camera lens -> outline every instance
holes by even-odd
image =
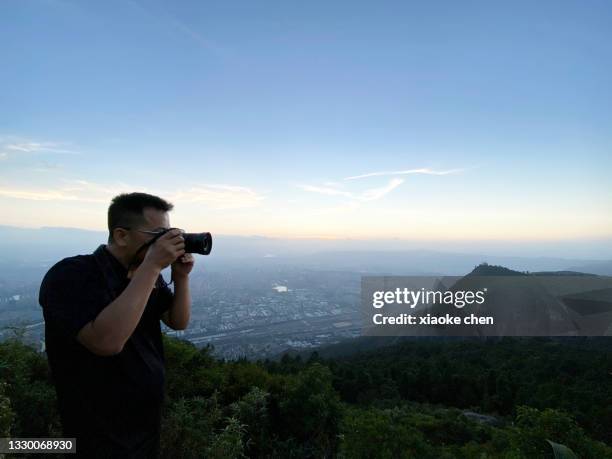
[[[203,233],[184,233],[183,235],[185,246],[185,253],[195,253],[204,255],[208,255],[211,251],[212,247],[212,236],[208,231]]]

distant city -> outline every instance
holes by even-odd
[[[191,276],[192,311],[189,329],[182,331],[175,331],[162,324],[164,331],[169,335],[187,339],[198,346],[213,345],[215,355],[230,359],[242,357],[253,358],[273,356],[292,348],[304,349],[337,342],[360,334],[359,296],[360,277],[357,273],[314,271],[292,268],[283,269],[275,268],[238,269],[208,273],[198,269]],[[0,340],[21,332],[23,339],[44,349],[44,325],[41,308],[38,304],[38,285],[32,284],[22,289],[13,290],[2,284],[0,303]]]

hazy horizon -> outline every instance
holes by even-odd
[[[271,252],[268,256],[282,256],[288,254],[314,253],[324,251],[385,251],[389,252],[418,251],[493,256],[536,258],[541,257],[574,260],[612,260],[612,238],[604,238],[597,240],[576,239],[572,240],[549,241],[528,240],[524,241],[476,240],[416,240],[393,238],[296,238],[287,238],[259,235],[213,234],[213,241],[224,240],[221,249],[228,248],[232,254],[237,250],[231,247],[232,241],[263,242],[265,245],[251,245],[249,250],[264,251],[267,247]],[[85,241],[105,243],[108,231],[100,229],[89,229],[57,226],[27,227],[0,225],[0,246],[12,244],[17,241],[7,240],[7,232],[14,230],[21,232],[33,232],[23,238],[23,241],[42,242],[35,237],[36,232],[48,230],[53,232],[54,242],[74,242],[76,231],[93,237],[85,237]],[[218,244],[213,244],[215,254],[219,251]],[[62,230],[70,233],[63,236]],[[197,232],[186,227],[186,231]],[[248,248],[245,257],[249,256]],[[266,247],[265,242],[271,243]]]

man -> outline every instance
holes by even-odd
[[[161,407],[164,399],[164,360],[160,320],[176,331],[185,329],[189,323],[191,303],[188,277],[194,263],[193,256],[185,253],[183,238],[179,229],[170,229],[168,213],[174,206],[159,197],[143,193],[132,193],[115,196],[108,210],[109,244],[100,246],[91,254],[74,256],[61,260],[48,271],[41,284],[39,299],[45,321],[46,350],[57,394],[64,437],[75,437],[77,457],[132,458],[159,457]],[[170,265],[174,294],[164,281],[160,271]]]

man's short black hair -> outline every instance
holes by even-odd
[[[137,192],[121,194],[113,198],[108,209],[108,225],[109,233],[108,242],[113,242],[113,230],[118,227],[124,227],[131,228],[144,223],[143,210],[148,207],[167,212],[173,209],[174,205],[159,197],[145,193]]]

